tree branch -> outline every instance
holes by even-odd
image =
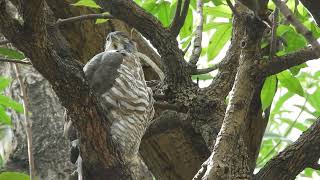
[[[37,34],[35,35],[42,37],[37,39],[40,40],[36,43],[44,43],[45,29],[45,25],[44,6],[44,0],[29,0],[28,2],[23,3],[22,11],[23,15],[24,23],[24,28],[28,29],[29,33],[30,33]]]
[[[265,60],[263,60],[259,66],[260,72],[259,74],[264,77],[276,74],[282,71],[301,64],[306,62],[309,60],[317,59],[320,56],[318,56],[313,48],[304,48],[304,49],[294,52],[284,56],[276,57],[269,61]]]
[[[259,172],[255,177],[256,180],[263,179],[295,179],[296,176],[307,167],[313,167],[318,168],[318,166],[314,166],[318,161],[320,157],[320,153],[319,149],[320,143],[320,120],[318,119],[312,126],[299,137],[297,141],[287,147],[275,157],[270,160]]]
[[[17,32],[21,33],[22,31],[22,27],[19,22],[19,21],[10,16],[11,15],[7,12],[7,8],[6,1],[4,0],[0,0],[0,20],[1,24],[0,25],[0,29],[2,33],[5,33],[7,29],[11,29],[11,31],[7,31],[8,35],[13,38],[14,36],[16,40],[17,38],[18,40],[18,35],[20,35],[15,33]]]
[[[29,168],[30,180],[32,180],[34,179],[36,174],[35,170],[35,166],[33,150],[32,139],[32,123],[29,116],[29,100],[26,87],[25,88],[26,83],[23,79],[20,72],[19,66],[16,64],[14,64],[15,71],[18,81],[20,85],[21,97],[23,103],[24,113],[24,125],[26,133],[27,139],[28,156]]]
[[[199,23],[196,30],[195,35],[195,37],[193,45],[192,55],[191,55],[189,63],[193,66],[196,67],[196,65],[200,57],[201,51],[202,51],[202,47],[201,45],[202,41],[203,23],[203,4],[202,0],[197,0],[197,14],[199,19]]]
[[[285,3],[280,0],[273,0],[273,1],[279,9],[281,12],[286,18],[296,29],[296,30],[304,36],[312,46],[316,53],[319,58],[320,56],[320,45],[317,40],[312,34],[313,33],[309,30],[301,23],[299,21],[293,14],[289,8],[287,7]]]
[[[3,57],[0,57],[0,62],[4,62],[15,63],[21,64],[32,65],[32,63],[26,58],[22,60],[16,59],[11,59]]]
[[[181,11],[181,7],[182,3],[183,0],[178,0],[175,16],[169,28],[173,36],[177,37],[180,31],[184,24],[185,20],[186,17],[188,12],[190,1],[191,0],[184,0],[184,3]]]
[[[218,69],[223,65],[219,63],[217,64],[216,64],[211,67],[203,69],[196,69],[195,72],[191,73],[194,75],[196,75],[205,74],[211,72]]]
[[[72,23],[85,20],[89,20],[93,19],[93,20],[101,18],[102,19],[114,19],[114,17],[108,14],[85,14],[87,15],[83,15],[69,18],[65,19],[58,19],[56,23],[56,25],[61,25],[65,24]]]

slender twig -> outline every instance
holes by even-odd
[[[82,15],[74,17],[63,19],[58,19],[56,23],[56,25],[61,25],[65,24],[72,23],[85,20],[96,19],[114,19],[114,17],[108,14],[85,14],[87,15]]]
[[[232,11],[234,15],[239,17],[239,14],[235,7],[233,5],[231,1],[230,0],[226,0],[226,1],[228,5]]]
[[[0,43],[0,45],[4,45],[10,43],[10,41],[8,40],[1,40]]]
[[[289,8],[287,7],[285,3],[280,0],[273,0],[273,1],[279,9],[281,12],[286,18],[296,29],[296,30],[304,36],[312,46],[314,49],[318,57],[320,57],[320,45],[316,39],[312,34],[312,32],[305,27],[293,14]]]
[[[202,0],[197,0],[197,14],[199,19],[199,23],[196,30],[195,34],[194,45],[191,57],[189,62],[192,66],[196,66],[197,63],[199,59],[202,49],[201,44],[202,40],[203,24],[203,4]]]
[[[28,58],[22,59],[24,60],[12,59],[4,57],[0,57],[0,62],[6,62],[15,63],[19,64],[32,65],[30,61],[29,62]]]
[[[175,16],[170,26],[170,30],[172,35],[176,37],[179,33],[181,29],[184,24],[188,11],[190,2],[190,0],[184,0],[184,3],[181,11],[182,0],[178,0],[177,5]]]
[[[278,22],[279,10],[278,8],[275,8],[273,16],[272,23],[271,36],[270,49],[269,60],[272,60],[273,59],[275,54],[277,50],[277,42],[276,31],[278,26]]]
[[[35,177],[35,172],[34,159],[32,147],[32,128],[31,130],[32,123],[29,117],[28,110],[29,112],[29,99],[27,95],[26,83],[22,78],[18,64],[14,64],[16,74],[18,81],[20,85],[21,97],[23,102],[24,114],[24,124],[26,132],[28,148],[29,167],[30,179],[31,180],[33,180]]]
[[[196,69],[196,71],[191,74],[196,75],[205,74],[218,69],[222,66],[221,65],[219,62],[218,64],[216,64],[213,66],[208,68],[202,69]]]
[[[183,51],[184,56],[185,55],[189,49],[191,45],[191,44],[190,42],[184,50]]]

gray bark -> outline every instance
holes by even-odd
[[[23,66],[21,74],[26,78],[30,108],[30,119],[32,120],[33,148],[35,159],[35,165],[37,176],[41,179],[52,180],[61,179],[67,179],[75,167],[69,161],[69,143],[63,136],[63,123],[64,125],[63,114],[64,110],[52,89],[50,84],[33,68],[30,66]],[[13,127],[13,138],[11,141],[11,150],[6,154],[9,158],[5,165],[6,170],[26,172],[28,168],[28,161],[26,137],[25,130],[22,124],[22,114],[18,114],[12,111],[11,116]],[[1,75],[12,78],[12,82],[11,86],[7,91],[7,95],[18,101],[20,101],[19,83],[18,83],[11,65],[7,63],[1,63]]]

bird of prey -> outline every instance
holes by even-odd
[[[121,156],[123,162],[128,165],[131,170],[137,175],[141,174],[141,179],[148,179],[153,176],[143,177],[147,169],[139,154],[139,148],[142,137],[148,127],[152,122],[154,114],[154,109],[153,105],[154,101],[152,91],[147,85],[145,79],[142,67],[140,62],[141,54],[137,50],[135,43],[128,38],[123,32],[116,31],[111,33],[107,37],[105,47],[105,51],[96,55],[85,65],[83,69],[86,79],[100,101],[101,105],[107,112],[107,117],[112,123],[110,131],[112,141],[116,146]],[[143,166],[144,172],[139,172],[142,168],[138,166]],[[73,159],[77,156],[73,155]]]

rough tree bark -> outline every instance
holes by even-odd
[[[176,39],[178,25],[173,25],[169,28],[164,28],[156,18],[147,13],[132,1],[119,0],[97,1],[97,3],[115,17],[127,23],[128,25],[115,21],[110,25],[128,32],[132,26],[149,40],[158,51],[158,56],[137,33],[133,38],[137,40],[142,51],[161,65],[167,76],[164,83],[165,101],[179,105],[184,113],[169,111],[158,111],[156,121],[147,132],[140,147],[140,153],[148,166],[157,179],[191,179],[197,172],[204,161],[198,177],[203,179],[240,178],[251,178],[264,130],[266,126],[266,120],[258,122],[263,119],[259,97],[262,82],[265,77],[317,57],[311,49],[307,49],[279,58],[283,60],[266,62],[259,59],[259,45],[262,33],[251,28],[260,26],[259,21],[253,14],[245,13],[240,17],[234,17],[233,24],[233,33],[230,47],[213,82],[208,88],[200,89],[190,79],[195,67],[187,63]],[[102,50],[107,26],[99,29],[91,22],[80,22],[73,24],[66,24],[60,29],[53,24],[59,18],[66,18],[92,12],[89,10],[70,7],[66,1],[62,0],[53,1],[33,0],[25,4],[18,0],[10,1],[17,7],[24,21],[23,26],[6,12],[6,1],[0,0],[0,30],[12,44],[30,58],[33,65],[48,81],[73,120],[73,122],[80,133],[82,157],[84,161],[84,169],[85,177],[89,179],[135,179],[121,162],[108,138],[108,132],[110,124],[98,104],[96,98],[89,89],[82,73],[82,65],[93,55]],[[227,110],[225,99],[233,86],[234,94]],[[227,162],[223,161],[225,153],[237,148],[237,151],[231,152]],[[151,80],[157,78],[151,70],[145,75]],[[267,1],[263,1],[262,6],[254,10],[259,10],[258,15],[265,11],[264,6]],[[216,138],[223,122],[223,128],[216,143]],[[237,162],[236,155],[241,155],[242,161]],[[303,169],[295,168],[293,173],[298,173]],[[214,154],[205,162],[213,149]],[[316,125],[312,130],[318,129]],[[263,73],[257,74],[257,70]],[[267,171],[277,172],[271,169]],[[258,174],[264,174],[263,170]]]

